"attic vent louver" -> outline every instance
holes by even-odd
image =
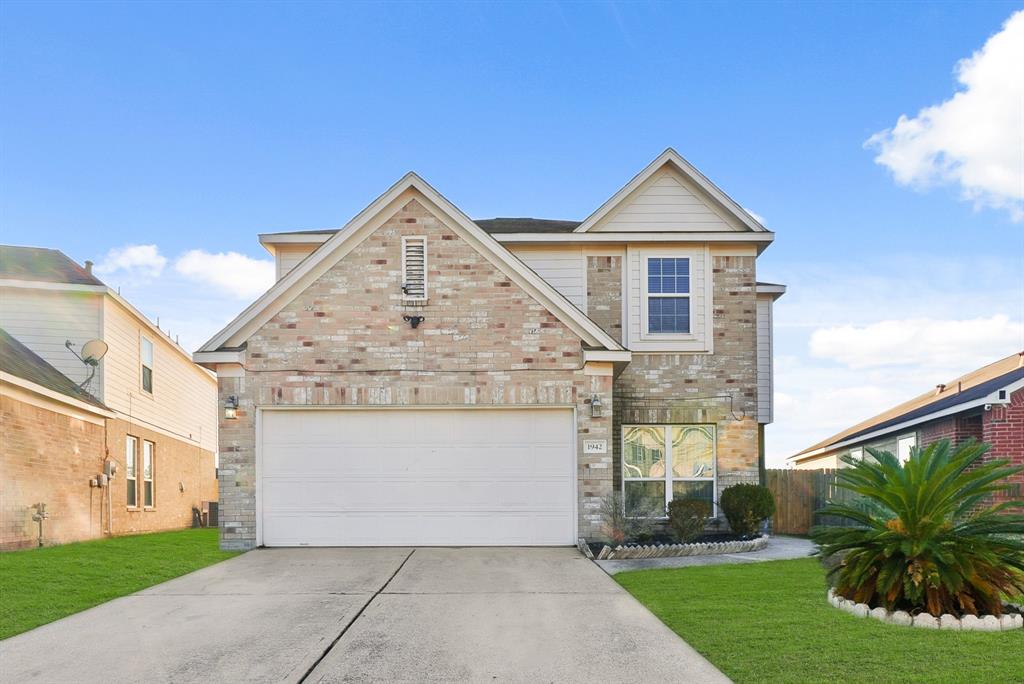
[[[402,287],[404,299],[422,301],[427,299],[426,262],[427,257],[426,250],[426,237],[402,237],[402,262],[403,282]]]

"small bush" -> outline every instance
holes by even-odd
[[[723,491],[720,500],[720,506],[733,532],[739,535],[752,536],[759,532],[762,523],[775,513],[775,502],[770,490],[763,486],[755,484],[738,484],[727,488]]]
[[[600,511],[602,518],[602,530],[609,539],[616,544],[628,543],[650,538],[657,518],[663,515],[662,511],[642,499],[630,502],[630,513],[626,515],[626,502],[621,492],[616,492],[603,498]]]
[[[668,505],[668,524],[675,537],[681,542],[688,543],[701,536],[705,529],[706,522],[711,513],[711,506],[703,500],[691,498],[673,499]]]

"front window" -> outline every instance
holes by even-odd
[[[152,507],[154,503],[154,445],[151,441],[143,441],[143,503],[145,507]]]
[[[148,393],[153,393],[153,361],[154,353],[152,341],[142,337],[141,342],[141,367],[142,389]]]
[[[677,257],[647,257],[646,262],[646,283],[647,333],[652,334],[689,334],[691,329],[690,320],[690,259]]]
[[[917,446],[916,434],[910,434],[899,438],[897,442],[897,457],[901,464],[905,464],[910,459],[912,449]]]
[[[132,436],[126,436],[125,461],[126,483],[127,487],[126,498],[127,506],[132,507],[137,506],[137,445],[138,443],[136,438]]]
[[[715,427],[710,425],[653,425],[649,426],[623,426],[622,458],[623,492],[627,511],[647,509],[664,510],[673,498],[696,498],[707,502],[714,511],[715,473]]]

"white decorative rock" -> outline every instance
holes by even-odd
[[[971,615],[964,615],[961,619],[962,630],[978,630],[981,621],[977,616]]]
[[[877,607],[870,610],[870,617],[882,621],[886,621],[888,616],[888,612],[885,608],[881,607]]]
[[[922,613],[913,617],[913,626],[916,627],[931,629],[939,629],[939,620],[933,615],[926,613]]]
[[[891,624],[903,626],[911,626],[913,622],[913,619],[911,615],[905,611],[899,610],[894,612],[889,616],[888,621]]]
[[[939,619],[939,625],[942,630],[961,630],[961,623],[959,618],[947,613],[942,615]]]
[[[1014,629],[1013,624],[1012,615],[1008,614],[1003,614],[999,619],[1000,630],[1004,631],[1008,631]]]
[[[1017,629],[1024,628],[1024,616],[1018,614],[1010,615],[1012,623],[1012,628]]]
[[[854,616],[859,617],[867,617],[870,611],[870,607],[866,604],[860,603],[856,603],[851,611]]]
[[[828,595],[829,600],[833,599],[835,595],[835,593],[834,589],[830,587],[827,592],[827,597]]]
[[[980,618],[978,630],[991,632],[994,631],[1000,631],[1000,621],[995,615],[985,615]]]

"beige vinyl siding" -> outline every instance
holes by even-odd
[[[161,333],[154,332],[121,304],[109,297],[105,300],[103,316],[103,337],[110,347],[105,360],[105,403],[128,420],[149,428],[165,432],[211,451],[217,451],[217,423],[218,411],[216,381],[211,375],[187,358]],[[143,392],[141,380],[141,339],[143,335],[153,343],[153,394]]]
[[[279,280],[289,272],[317,248],[320,244],[300,244],[296,245],[277,245],[275,249],[276,279]]]
[[[665,167],[642,184],[613,211],[590,230],[600,232],[723,231],[740,231],[746,229],[739,221],[718,206],[703,190],[674,170]]]
[[[711,325],[711,277],[708,250],[702,246],[631,247],[627,249],[626,267],[627,295],[626,317],[627,321],[625,346],[634,351],[707,352],[713,351],[713,342],[709,333]],[[645,306],[643,300],[645,290],[643,280],[644,269],[641,259],[658,256],[685,257],[690,258],[690,334],[685,336],[659,336],[645,335],[643,321]]]
[[[34,352],[78,384],[88,377],[89,369],[65,347],[65,340],[71,340],[79,353],[84,342],[101,337],[101,295],[96,293],[57,291],[5,287],[0,290],[0,326]],[[102,374],[98,372],[88,388],[97,397],[102,396]]]
[[[547,247],[513,246],[509,250],[582,311],[586,311],[586,290],[585,273],[586,263],[582,246]]]
[[[757,298],[756,313],[757,335],[757,391],[758,423],[769,423],[773,421],[773,394],[772,355],[773,351],[772,326],[772,308],[773,302],[771,296],[761,296]]]

